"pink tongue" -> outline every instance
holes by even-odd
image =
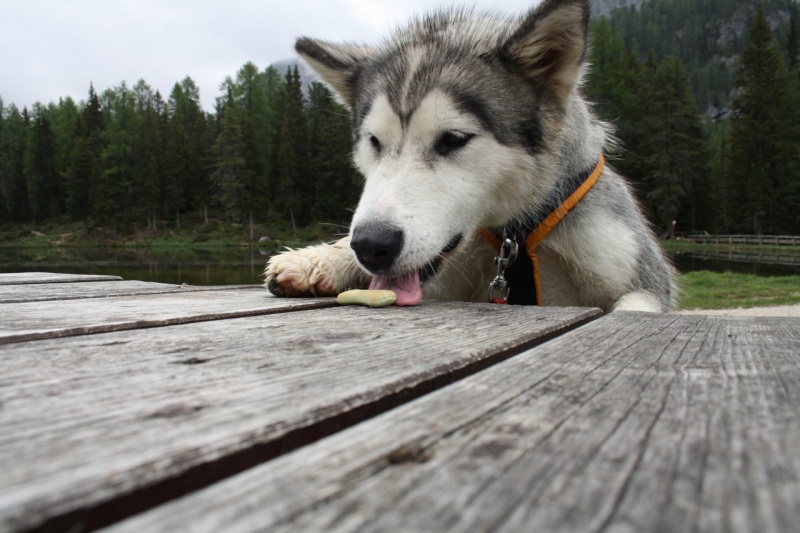
[[[391,290],[395,292],[397,296],[396,305],[401,306],[413,306],[419,304],[422,299],[421,284],[418,271],[407,275],[395,278],[388,278],[380,276],[374,276],[369,287],[372,290]]]

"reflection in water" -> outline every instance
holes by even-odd
[[[679,271],[683,273],[692,271],[705,270],[715,272],[722,272],[726,271],[750,274],[761,276],[777,276],[796,275],[800,274],[800,256],[790,255],[764,254],[733,252],[699,251],[676,253],[671,254],[673,263]]]
[[[147,249],[77,248],[40,248],[0,249],[0,272],[16,272],[37,271],[82,274],[116,275],[124,279],[179,284],[184,283],[203,286],[220,285],[261,284],[264,266],[273,250],[253,248],[229,248],[207,249],[181,248]]]
[[[87,248],[72,247],[68,248],[0,248],[0,272],[15,272],[38,271],[83,274],[117,275],[125,279],[178,284],[184,283],[201,286],[220,285],[261,284],[264,265],[274,251],[270,249],[248,248],[161,248],[149,249]],[[795,257],[733,254],[714,254],[693,252],[672,254],[673,261],[680,272],[699,270],[744,272],[763,276],[800,274],[800,258]]]

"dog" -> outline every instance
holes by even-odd
[[[602,152],[615,149],[610,127],[595,117],[580,88],[588,67],[589,0],[546,0],[523,15],[512,19],[467,9],[449,9],[412,20],[381,44],[372,46],[298,38],[295,49],[350,110],[354,139],[353,162],[366,179],[348,236],[336,242],[287,251],[270,258],[265,270],[265,285],[275,296],[329,296],[353,288],[391,289],[397,293],[397,305],[417,305],[422,299],[596,307],[606,310],[669,311],[674,297],[674,273],[626,182],[604,160]]]

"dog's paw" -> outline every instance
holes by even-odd
[[[616,301],[612,307],[612,311],[616,311],[620,310],[627,311],[639,311],[657,313],[668,311],[669,309],[664,307],[658,297],[653,293],[645,291],[636,291],[625,294]]]
[[[283,252],[273,257],[268,261],[265,272],[265,285],[269,291],[277,296],[287,297],[334,296],[339,292],[334,283],[333,272],[325,272],[331,268],[324,256],[325,252],[316,247],[298,249]]]
[[[349,245],[349,239],[345,238],[337,242],[282,252],[269,260],[265,270],[265,286],[269,291],[278,296],[292,297],[315,296],[334,296],[345,290],[368,287],[370,277],[358,267]]]

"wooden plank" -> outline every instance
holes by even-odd
[[[49,283],[18,285],[0,285],[0,304],[31,302],[40,302],[56,300],[91,298],[103,298],[111,296],[126,296],[175,292],[204,291],[242,289],[259,289],[264,292],[264,288],[257,285],[219,286],[195,286],[126,280],[113,283],[80,282],[66,283]]]
[[[112,531],[412,531],[793,531],[800,519],[800,320],[788,318],[753,319],[619,313],[603,318],[395,410],[118,525]]]
[[[81,281],[89,281],[93,282],[102,281],[118,281],[123,279],[117,276],[99,275],[68,274],[41,272],[25,272],[23,273],[0,273],[0,285],[36,284],[39,283],[65,283]]]
[[[179,290],[179,286],[171,284],[156,283],[137,281],[125,281],[121,280],[114,283],[99,283],[92,281],[79,281],[68,283],[59,282],[55,283],[15,284],[0,285],[0,304],[18,303],[27,302],[100,297],[166,292],[174,292]]]
[[[268,314],[280,312],[336,306],[334,298],[279,299],[274,297],[262,288],[254,286],[250,288],[220,291],[186,291],[114,297],[99,299],[76,299],[51,302],[31,302],[2,306],[3,318],[0,324],[0,344],[5,344],[52,338],[56,338],[171,325]]]
[[[346,307],[254,317],[0,346],[0,473],[0,530],[36,527],[64,530],[98,527],[209,484],[394,407],[504,359],[598,316],[597,309],[527,307],[425,302],[420,307],[373,309]]]

